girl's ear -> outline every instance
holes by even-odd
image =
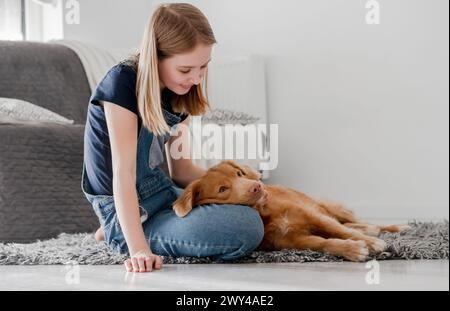
[[[182,194],[173,204],[173,209],[178,217],[185,217],[192,209],[198,201],[199,197],[200,185],[200,180],[195,180],[187,186]]]

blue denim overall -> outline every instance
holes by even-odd
[[[204,257],[208,256],[224,260],[232,260],[243,256],[257,248],[263,238],[264,232],[263,223],[257,211],[247,206],[227,204],[212,204],[196,206],[185,218],[178,218],[172,208],[172,204],[182,193],[184,189],[177,187],[158,165],[162,164],[164,145],[170,137],[170,133],[163,136],[156,136],[142,125],[138,136],[137,153],[136,187],[142,224],[146,240],[154,254],[177,257],[184,256]],[[106,195],[94,195],[86,178],[85,166],[83,162],[83,169],[81,185],[83,193],[92,206],[105,233],[105,239],[110,248],[119,253],[130,255],[117,215],[114,202],[114,196]],[[173,127],[181,121],[179,117],[163,109],[163,113],[168,126]]]

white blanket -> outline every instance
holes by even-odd
[[[108,70],[131,54],[132,49],[126,50],[109,51],[84,42],[72,40],[53,40],[48,43],[50,43],[63,45],[73,50],[77,54],[81,61],[86,73],[91,90],[92,92],[102,79],[108,71]]]

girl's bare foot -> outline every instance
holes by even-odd
[[[94,236],[96,241],[100,242],[101,241],[105,240],[104,232],[102,228],[100,227],[96,232]]]

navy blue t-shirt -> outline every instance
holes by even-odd
[[[112,161],[109,136],[107,126],[104,109],[98,102],[105,101],[116,104],[129,110],[138,116],[138,126],[137,137],[142,125],[142,119],[138,113],[137,99],[135,94],[137,75],[134,68],[124,63],[119,63],[109,70],[103,79],[97,86],[90,99],[84,136],[84,160],[87,177],[86,177],[95,195],[113,195],[112,178]],[[173,112],[170,102],[171,91],[165,88],[161,95],[163,108],[181,118],[181,122],[187,118],[188,114],[181,114]]]

